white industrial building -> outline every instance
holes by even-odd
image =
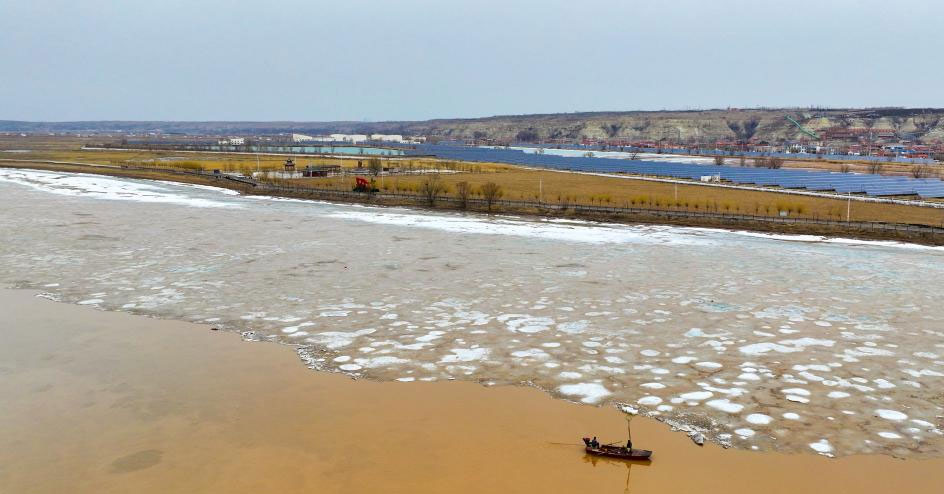
[[[368,140],[368,136],[360,134],[331,134],[330,137],[332,141],[339,142],[345,142],[356,143],[363,142]]]
[[[373,141],[402,143],[404,140],[402,135],[373,134],[370,139]]]
[[[218,145],[235,145],[233,146],[245,145],[245,138],[237,137],[231,137],[227,139],[222,139],[218,141]]]

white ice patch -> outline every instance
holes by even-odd
[[[710,371],[714,371],[722,368],[722,364],[715,362],[704,361],[706,362],[700,362],[693,364],[700,369]]]
[[[666,387],[664,384],[655,382],[652,382],[648,383],[644,383],[639,386],[645,388],[650,389],[663,389]]]
[[[556,326],[557,330],[569,334],[576,334],[583,333],[589,325],[589,321],[585,320],[580,320],[578,321],[573,321],[561,323]]]
[[[352,332],[325,332],[314,335],[306,339],[307,341],[325,346],[326,348],[333,349],[341,348],[352,344],[354,340],[361,336],[365,336],[374,333],[375,329],[365,329]]]
[[[605,397],[611,394],[603,385],[596,383],[581,383],[577,384],[566,384],[558,387],[558,391],[564,395],[582,397],[580,401],[585,403],[592,404],[596,403]]]
[[[98,175],[75,173],[64,173],[19,169],[0,169],[0,182],[20,184],[44,192],[75,197],[84,197],[105,200],[117,200],[141,202],[171,204],[205,208],[242,208],[238,203],[223,202],[193,196],[193,191],[176,184],[170,185],[138,180],[122,179]]]
[[[745,420],[749,423],[757,425],[766,425],[772,422],[772,417],[764,414],[757,413],[753,413],[746,416]]]
[[[809,447],[815,451],[821,454],[827,454],[832,452],[833,448],[827,439],[820,439],[822,440],[809,444]]]
[[[730,402],[728,399],[719,399],[706,402],[706,405],[712,408],[728,413],[738,413],[743,410],[744,406],[742,405]]]
[[[514,333],[534,333],[546,331],[554,324],[553,318],[545,317],[537,317],[524,314],[504,314],[495,318],[500,322],[505,323],[507,329]]]
[[[807,346],[818,346],[831,347],[836,343],[832,340],[809,338],[808,337],[794,340],[783,340],[778,343],[768,342],[761,342],[743,346],[738,349],[746,355],[763,355],[770,352],[787,353],[802,352]]]
[[[355,359],[355,362],[367,368],[375,368],[408,363],[411,361],[391,356],[381,356],[379,357],[375,357],[368,359]]]
[[[875,409],[875,414],[879,417],[886,420],[895,421],[902,421],[908,418],[907,415],[899,411],[884,409]]]
[[[439,362],[442,363],[468,362],[482,360],[488,356],[490,352],[488,348],[483,348],[464,349],[461,348],[451,349],[452,354],[443,356]]]
[[[687,401],[699,401],[707,399],[712,397],[713,393],[709,391],[696,391],[680,394],[679,397]]]
[[[646,396],[640,399],[636,402],[641,405],[653,406],[661,404],[663,400],[659,397],[655,396]]]
[[[734,430],[735,431],[733,432],[742,438],[747,438],[751,437],[755,435],[755,431],[751,429],[747,428],[741,428]]]
[[[518,358],[525,358],[546,359],[550,357],[550,355],[543,351],[539,349],[526,349],[528,350],[523,350],[512,352],[511,355]]]
[[[510,217],[484,217],[455,214],[412,211],[406,209],[365,207],[354,210],[335,211],[327,216],[335,218],[406,227],[422,228],[462,234],[505,235],[531,237],[569,242],[602,244],[611,243],[671,245],[705,245],[714,243],[699,235],[692,234],[686,229],[673,227],[613,225],[569,220],[529,220]]]

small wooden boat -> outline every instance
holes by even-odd
[[[602,445],[598,448],[586,447],[585,450],[588,454],[599,456],[631,460],[651,460],[652,451],[648,450],[635,449],[628,449],[624,447]]]
[[[585,450],[587,454],[598,456],[630,460],[642,460],[647,461],[651,459],[652,451],[648,450],[635,449],[635,448],[630,449],[625,447],[608,444],[601,444],[595,447],[590,442],[589,438],[582,438],[586,445]]]

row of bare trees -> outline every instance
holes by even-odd
[[[460,202],[460,207],[467,210],[470,197],[476,195],[480,195],[485,201],[489,212],[495,201],[499,200],[504,194],[502,187],[494,182],[488,182],[480,186],[477,190],[467,182],[463,181],[455,184],[456,190],[456,195]],[[438,175],[429,175],[422,183],[420,187],[420,191],[430,206],[434,205],[439,196],[444,193],[448,192],[448,188]]]

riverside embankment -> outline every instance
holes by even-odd
[[[75,162],[4,159],[0,161],[0,167],[31,168],[160,180],[170,180],[229,188],[249,195],[263,195],[389,206],[405,206],[447,210],[524,215],[542,217],[575,218],[608,222],[658,224],[746,230],[761,232],[772,232],[792,235],[835,236],[879,240],[890,240],[931,245],[944,245],[944,227],[928,225],[866,221],[849,221],[768,215],[735,214],[726,212],[696,211],[669,208],[625,207],[500,199],[492,201],[474,197],[464,199],[443,195],[432,197],[416,194],[386,191],[369,194],[351,191],[291,184],[289,180],[265,181],[199,171],[146,166],[91,164]]]

